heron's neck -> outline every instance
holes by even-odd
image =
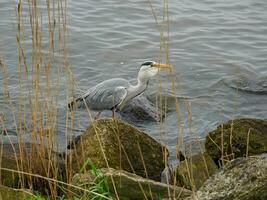
[[[131,96],[129,97],[132,98],[140,94],[147,88],[149,80],[143,80],[138,78],[138,81],[136,85],[133,85],[129,87],[129,92],[127,93]]]

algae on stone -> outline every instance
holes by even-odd
[[[154,139],[149,136],[145,133],[128,124],[116,119],[101,119],[95,121],[86,131],[81,137],[75,147],[72,157],[72,162],[76,171],[77,172],[88,158],[100,168],[109,168],[122,169],[134,173],[143,177],[147,177],[156,180],[160,180],[161,173],[165,167],[164,160],[167,153],[166,147],[162,145]]]
[[[197,189],[201,187],[206,180],[218,170],[217,166],[207,153],[203,153],[205,154],[199,154],[192,156],[192,157],[180,162],[179,166],[176,169],[176,180],[178,185],[183,186],[188,189],[192,189],[193,187]],[[192,173],[191,171],[192,168]]]
[[[117,170],[109,168],[110,169],[101,169],[103,176],[107,178],[108,185],[110,190],[114,195],[114,197],[117,192],[119,199],[124,200],[131,200],[148,199],[146,200],[155,199],[167,198],[170,199],[182,199],[191,195],[192,192],[184,188],[165,184],[141,177],[131,173],[121,170]],[[93,179],[90,174],[76,174],[73,178],[72,184],[79,186],[89,186],[91,180]]]
[[[205,147],[207,152],[213,159],[217,164],[221,164],[222,150],[223,150],[223,157],[225,159],[231,160],[233,158],[242,157],[246,156],[247,150],[247,142],[248,144],[248,155],[254,155],[263,153],[267,152],[267,121],[265,120],[244,118],[245,119],[239,119],[231,120],[224,124],[218,126],[217,129],[209,133],[206,139]],[[222,148],[222,142],[223,144],[223,149]]]
[[[29,192],[25,190],[19,189],[10,188],[5,186],[0,185],[0,199],[3,200],[25,200],[34,199],[34,195]]]

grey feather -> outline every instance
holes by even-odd
[[[121,104],[123,102],[127,95],[127,89],[130,85],[128,81],[124,79],[120,78],[113,78],[115,79],[110,79],[100,83],[86,91],[83,95],[79,97],[74,101],[79,102],[80,102],[80,106],[78,107],[84,106],[84,102],[90,109],[95,110],[109,110],[114,108]]]

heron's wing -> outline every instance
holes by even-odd
[[[98,110],[111,109],[114,107],[115,107],[123,101],[127,95],[127,91],[126,87],[119,86],[115,87],[112,87],[111,85],[107,85],[104,87],[96,87],[91,89],[83,98],[88,106],[92,109]]]

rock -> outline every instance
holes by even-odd
[[[28,199],[26,200],[34,199],[35,196],[28,191],[21,189],[17,189],[11,188],[4,186],[0,185],[0,199],[3,200],[15,200],[19,199],[21,200],[26,199],[24,200]]]
[[[48,181],[43,179],[39,177],[28,175],[19,172],[23,172],[35,175],[42,176],[55,179],[64,180],[65,178],[65,165],[63,160],[61,160],[59,155],[55,154],[50,150],[39,144],[27,143],[20,142],[22,143],[6,143],[2,144],[0,148],[1,162],[0,177],[1,184],[12,187],[24,187],[37,188],[41,192],[45,192],[40,190],[44,189],[49,185]]]
[[[179,166],[176,169],[176,180],[178,185],[183,186],[188,189],[197,189],[201,187],[206,180],[218,170],[218,168],[214,162],[211,158],[207,153],[203,153],[205,154],[200,154],[192,156],[192,157],[180,162]],[[191,158],[192,160],[192,166],[191,163]]]
[[[163,117],[164,119],[164,113],[162,109],[157,107],[154,103],[153,103],[144,95],[139,95],[134,98],[119,111],[116,115],[117,118],[121,118],[125,121],[133,123],[136,123],[146,121],[160,121]],[[72,106],[70,110],[76,112],[82,110],[86,111],[85,113],[87,118],[88,115],[87,110],[83,102],[82,104],[80,104],[75,107]],[[112,114],[112,112],[108,110],[101,112],[101,117],[110,117]],[[73,99],[69,101],[71,102]]]
[[[164,153],[168,154],[166,147],[162,145],[145,133],[117,119],[99,119],[93,123],[80,138],[73,151],[72,158],[73,167],[76,172],[79,171],[88,158],[100,168],[109,168],[122,169],[129,172],[132,172],[143,177],[147,177],[154,180],[160,181],[161,173],[165,167],[164,161],[165,159]]]
[[[171,164],[168,164],[162,172],[161,175],[161,181],[159,182],[163,183],[168,184],[173,184],[173,169]]]
[[[259,94],[267,94],[267,81],[266,76],[260,76],[253,74],[250,72],[249,71],[249,75],[245,74],[242,74],[237,77],[234,76],[230,77],[226,77],[228,78],[224,80],[225,84],[232,88],[237,89],[240,91]]]
[[[238,158],[225,165],[221,170],[208,179],[202,187],[196,193],[196,197],[192,197],[187,199],[217,200],[221,199],[226,200],[267,200],[267,159],[266,155],[261,157],[262,156],[243,158]]]
[[[179,162],[184,161],[186,158],[186,156],[183,151],[179,150],[176,154],[176,157]]]
[[[223,134],[223,159],[230,160],[233,158],[242,157],[246,156],[248,137],[249,132],[248,155],[254,155],[263,153],[267,152],[267,120],[254,119],[245,118],[239,119],[231,120],[224,124],[217,127],[217,129],[209,133],[206,139],[205,147],[207,152],[219,166],[221,164],[222,153],[221,149],[222,143],[222,132]],[[230,140],[232,135],[232,141]]]
[[[103,176],[107,178],[107,182],[109,186],[110,191],[115,195],[117,192],[119,199],[123,200],[156,199],[164,198],[173,199],[182,199],[191,195],[191,191],[180,187],[167,185],[162,183],[156,182],[152,180],[143,178],[134,174],[121,170],[117,170],[109,168],[110,169],[101,169]],[[80,186],[90,185],[90,181],[93,179],[90,174],[76,174],[73,178],[73,184]],[[114,186],[113,184],[114,181]]]
[[[126,121],[132,122],[149,121],[160,121],[162,117],[163,118],[164,118],[164,114],[163,111],[146,98],[144,95],[140,95],[131,100],[131,102],[123,108],[120,114]]]

